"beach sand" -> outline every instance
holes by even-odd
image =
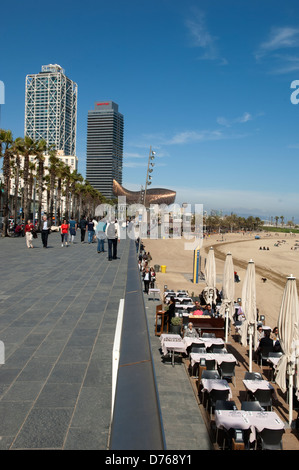
[[[225,257],[228,252],[232,253],[234,268],[240,277],[240,282],[235,284],[235,300],[242,297],[242,288],[248,262],[251,258],[254,262],[256,270],[256,300],[260,315],[265,315],[265,324],[272,328],[276,326],[287,276],[291,274],[297,278],[297,286],[299,277],[299,250],[290,249],[296,245],[297,238],[299,243],[299,235],[294,234],[274,233],[270,234],[263,232],[258,234],[261,239],[255,239],[256,233],[242,233],[214,234],[205,239],[200,250],[201,262],[201,270],[204,271],[204,265],[210,245],[214,248],[216,263],[216,287],[221,291]],[[179,239],[167,239],[153,240],[149,238],[143,241],[146,252],[150,252],[152,259],[149,266],[160,265],[166,265],[166,273],[158,272],[156,286],[163,292],[165,285],[174,290],[183,289],[188,290],[189,294],[199,295],[205,285],[204,280],[193,284],[193,262],[194,254],[193,250],[185,250],[185,244],[191,243],[183,237]],[[266,282],[262,282],[262,277],[268,278]],[[270,250],[259,250],[264,246]],[[280,246],[274,246],[278,241]]]

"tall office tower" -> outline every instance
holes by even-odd
[[[76,155],[76,132],[77,110],[77,84],[67,77],[63,68],[59,65],[43,65],[40,73],[26,75],[25,119],[25,134],[35,140],[45,139],[48,145],[53,145],[56,150],[63,150],[65,155]]]
[[[106,198],[113,198],[113,179],[117,180],[122,185],[123,142],[123,138],[124,120],[123,115],[118,112],[118,105],[111,101],[108,102],[95,102],[95,109],[88,112],[87,133],[87,150],[86,173],[86,178],[91,185],[102,193]]]

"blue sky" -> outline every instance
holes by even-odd
[[[202,203],[205,210],[213,209],[265,217],[278,215],[299,221],[298,157],[299,153],[299,106],[291,103],[291,83],[299,78],[299,5],[297,0],[196,0],[112,0],[108,2],[100,0],[53,0],[49,3],[17,0],[2,5],[0,78],[5,84],[5,103],[1,108],[1,127],[11,129],[15,137],[24,135],[25,76],[29,73],[38,73],[43,65],[56,62],[64,68],[68,76],[78,84],[77,154],[79,158],[79,171],[85,176],[86,130],[88,109],[93,109],[95,101],[114,100],[125,117],[123,185],[137,191],[145,182],[147,163],[150,146],[156,151],[156,163],[153,174],[153,187],[165,187],[177,191],[177,202]]]

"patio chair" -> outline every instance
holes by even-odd
[[[274,351],[274,347],[268,346],[266,348],[266,346],[262,348],[262,349],[259,353],[259,364],[261,368],[264,361],[267,361],[269,353],[275,352]]]
[[[231,400],[217,400],[215,404],[215,410],[237,410],[237,407],[235,401]]]
[[[204,343],[192,343],[190,347],[190,353],[206,353],[206,349]]]
[[[262,374],[258,372],[245,372],[245,374],[244,379],[247,380],[263,380]]]
[[[203,333],[202,334],[202,338],[214,338],[216,337],[215,333],[209,333],[205,332]]]
[[[225,350],[225,345],[223,344],[212,344],[210,347],[211,352],[219,352],[217,351],[223,352],[224,348]]]
[[[245,402],[241,402],[241,410],[248,411],[263,411],[263,408],[258,401],[243,401]]]
[[[210,415],[211,415],[216,405],[216,402],[219,400],[223,401],[224,400],[228,400],[229,392],[229,390],[218,390],[212,389],[208,395],[207,400],[206,409],[209,409]]]
[[[268,411],[272,411],[272,390],[268,389],[269,390],[258,389],[253,393],[252,393],[254,400],[258,401],[262,407],[266,409]]]
[[[234,362],[222,362],[218,367],[221,379],[231,379],[235,387],[235,369],[236,363]]]
[[[201,378],[204,379],[220,379],[220,375],[218,371],[216,370],[204,370],[203,369]]]
[[[264,428],[261,432],[259,432],[257,437],[258,439],[258,445],[260,446],[261,450],[283,450],[282,440],[282,436],[285,432],[284,429],[276,429],[276,430]]]
[[[206,358],[205,363],[206,370],[213,370],[211,371],[215,370],[216,366],[216,361],[213,359],[207,359]]]

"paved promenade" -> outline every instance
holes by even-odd
[[[77,243],[68,247],[61,247],[59,234],[53,232],[49,237],[49,249],[43,249],[40,236],[34,243],[35,249],[26,249],[25,238],[0,238],[1,269],[0,276],[0,340],[5,344],[5,364],[0,366],[0,449],[93,449],[106,450],[109,440],[111,396],[111,367],[114,336],[120,298],[124,298],[127,278],[127,268],[129,240],[122,240],[118,246],[119,259],[108,262],[106,253],[97,254],[96,244],[81,244],[77,233]],[[162,364],[159,349],[159,339],[154,336],[154,315],[156,302],[145,300],[148,317],[167,449],[209,449],[206,431],[183,365],[174,368],[169,364]]]
[[[5,364],[0,367],[1,400],[0,405],[0,449],[106,449],[109,435],[111,394],[111,358],[119,300],[124,297],[127,267],[128,243],[123,240],[119,245],[119,259],[108,262],[106,253],[97,254],[96,244],[81,244],[77,233],[77,244],[62,248],[59,234],[53,233],[49,236],[49,249],[43,249],[40,236],[34,242],[36,249],[26,249],[25,238],[0,239],[1,264],[0,285],[0,339],[5,343]]]

